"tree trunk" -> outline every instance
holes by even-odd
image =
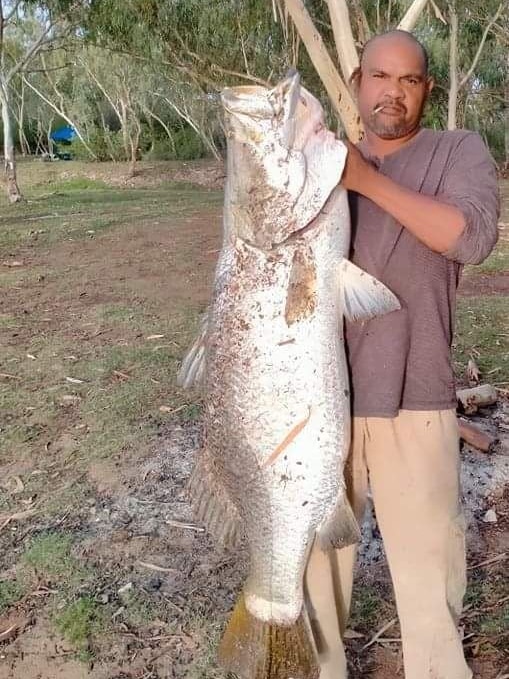
[[[25,91],[24,82],[21,78],[21,99],[19,107],[18,133],[21,152],[23,156],[30,155],[31,151],[29,143],[24,130],[24,120],[25,98]]]
[[[348,138],[355,143],[362,138],[362,126],[357,107],[348,88],[339,74],[304,4],[303,0],[285,0],[285,6],[297,29],[307,50],[311,60],[328,94],[334,108],[339,115]]]
[[[506,103],[505,110],[505,159],[504,168],[505,172],[509,172],[509,50],[507,56],[507,64],[505,86],[505,99]]]
[[[141,126],[138,120],[134,118],[134,114],[131,110],[131,116],[133,120],[132,128],[129,133],[130,155],[130,161],[128,178],[134,178],[137,173],[137,165],[136,167],[139,144],[141,133]]]
[[[359,66],[359,58],[357,52],[353,35],[349,11],[346,0],[327,0],[328,8],[333,31],[336,48],[344,80],[348,83],[354,70]]]
[[[449,4],[450,43],[449,52],[449,75],[448,112],[448,117],[447,126],[449,130],[455,130],[457,126],[457,110],[459,86],[458,79],[458,69],[457,65],[458,51],[458,18],[454,4]]]
[[[20,190],[17,183],[16,170],[15,150],[13,136],[13,130],[9,107],[8,92],[6,85],[3,82],[0,86],[1,92],[0,99],[2,114],[4,141],[4,169],[7,193],[9,202],[14,203],[21,201],[22,197]]]

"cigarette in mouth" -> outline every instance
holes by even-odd
[[[376,113],[380,112],[384,107],[384,105],[380,105],[376,107],[373,112]]]

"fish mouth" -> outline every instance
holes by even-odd
[[[295,114],[300,93],[300,74],[294,70],[290,70],[285,78],[272,89],[261,85],[245,85],[226,88],[221,92],[221,99],[224,109],[231,115],[242,115],[261,120],[282,116],[287,119],[292,118]]]

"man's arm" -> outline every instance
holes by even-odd
[[[428,196],[405,188],[376,170],[370,163],[365,160],[358,149],[350,143],[347,162],[342,182],[345,187],[367,197],[388,213],[431,249],[463,263],[478,263],[488,255],[497,240],[497,228],[498,206],[496,178],[489,155],[478,138],[472,134],[464,163],[458,162],[451,168],[450,175],[445,181],[445,193],[437,197]]]

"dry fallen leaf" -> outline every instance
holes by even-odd
[[[19,267],[24,266],[24,261],[12,260],[10,261],[4,261],[1,263],[5,266],[10,267]]]
[[[346,629],[343,635],[344,640],[345,639],[352,639],[350,640],[364,638],[365,635],[356,631],[352,629]]]
[[[29,623],[31,618],[19,615],[14,615],[4,618],[0,618],[0,642],[5,641],[14,637],[20,632],[22,632]]]

